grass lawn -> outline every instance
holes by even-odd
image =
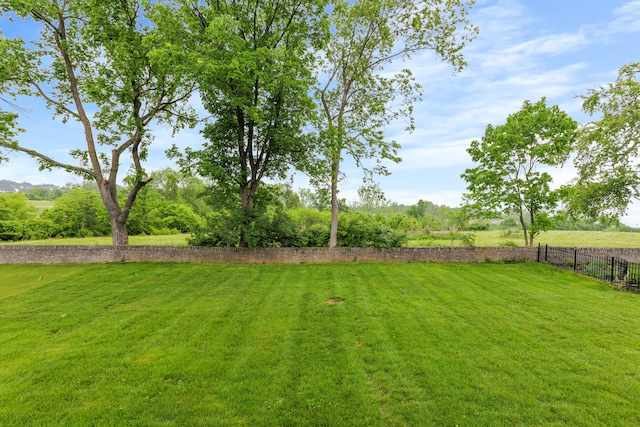
[[[54,201],[50,200],[29,200],[27,201],[28,205],[35,207],[37,210],[38,214],[41,214],[45,209],[49,209],[53,207],[54,205]]]
[[[541,243],[553,246],[584,247],[640,247],[640,233],[621,232],[585,231],[554,231],[543,232],[540,236],[536,237],[535,244]],[[24,241],[7,243],[1,241],[0,244],[21,245],[112,245],[111,237],[89,237],[87,238],[71,238]],[[475,246],[502,246],[508,241],[513,242],[519,246],[523,246],[524,242],[520,233],[514,230],[509,237],[503,237],[504,231],[497,230],[475,232]],[[189,234],[176,234],[163,236],[129,236],[129,242],[133,245],[151,245],[186,246]],[[458,240],[454,240],[453,245],[451,240],[444,239],[428,240],[409,240],[408,246],[460,246],[463,244]]]
[[[173,425],[348,426],[425,425],[446,426],[565,425],[570,426],[640,425],[640,295],[615,291],[601,283],[539,264],[353,264],[241,266],[121,263],[104,265],[66,266],[0,266],[0,426],[59,425]]]
[[[112,245],[112,239],[109,235],[108,237],[96,237],[53,239],[36,240],[20,241],[8,243],[3,243],[10,245]],[[175,234],[171,235],[151,235],[129,236],[129,244],[134,245],[152,245],[175,246],[187,246],[187,240],[190,234]]]

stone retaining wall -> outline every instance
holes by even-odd
[[[537,260],[538,248],[514,247],[419,247],[382,249],[368,248],[256,248],[251,249],[171,246],[143,246],[133,245],[116,247],[112,246],[60,245],[0,245],[0,264],[75,264],[121,262],[170,262],[236,264],[285,264],[351,262],[458,262],[467,263],[510,260],[526,260],[532,262]],[[640,262],[640,248],[582,248],[581,251],[623,258],[631,262]],[[544,245],[540,250],[544,257]]]
[[[537,261],[537,248],[513,247],[422,247],[378,249],[372,248],[261,248],[246,249],[242,248],[181,247],[171,246],[77,246],[59,245],[55,246],[43,245],[1,245],[0,250],[0,264],[70,264],[128,262],[173,262],[196,263],[241,264],[288,264],[311,263],[356,262],[460,262],[467,263],[509,260],[518,260]]]

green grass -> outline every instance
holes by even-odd
[[[53,208],[54,204],[54,201],[50,200],[29,200],[27,201],[28,205],[35,207],[39,216],[45,209]]]
[[[33,240],[4,243],[0,244],[17,245],[112,245],[112,237],[108,237],[65,238],[61,238],[38,240]],[[191,235],[189,234],[175,234],[171,235],[156,235],[134,236],[129,236],[129,244],[134,245],[153,245],[176,246],[187,246],[187,238]]]
[[[585,231],[548,231],[535,238],[535,244],[541,243],[553,246],[584,247],[640,247],[640,233],[620,232]],[[83,238],[48,239],[6,243],[1,241],[0,244],[21,245],[108,245],[112,244],[111,237],[89,237]],[[476,232],[475,246],[503,246],[508,240],[519,246],[523,246],[523,239],[520,233],[514,230],[509,237],[502,237],[504,231],[496,230]],[[151,245],[186,246],[189,234],[176,234],[163,236],[129,236],[129,242],[133,245]],[[413,239],[408,241],[408,246],[452,246],[451,240],[443,239],[426,241]],[[452,245],[460,246],[462,242],[455,240]]]
[[[551,246],[584,247],[640,247],[640,233],[622,232],[590,231],[569,231],[553,230],[542,233],[534,239],[534,244],[547,244]],[[491,230],[489,231],[480,231],[474,232],[475,236],[475,246],[503,246],[506,242],[510,241],[519,246],[524,246],[524,239],[521,231],[516,230],[512,230],[510,235],[505,237],[505,230]],[[451,240],[444,239],[430,240],[431,241],[414,239],[408,241],[408,246],[452,246]],[[460,241],[456,240],[453,243],[454,246],[461,246]]]
[[[640,425],[640,329],[638,325],[640,295],[615,291],[601,283],[539,264],[355,264],[243,266],[121,263],[79,266],[0,266],[0,426],[55,425],[192,425],[316,425],[347,426],[426,425],[449,426],[559,425],[563,426]]]

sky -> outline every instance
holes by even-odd
[[[423,52],[401,65],[411,69],[424,91],[423,99],[414,106],[416,131],[406,133],[403,126],[390,125],[385,134],[401,144],[401,163],[388,165],[392,175],[376,179],[389,201],[407,205],[414,204],[420,199],[454,207],[461,203],[467,185],[460,175],[468,168],[475,167],[466,151],[472,141],[481,139],[487,124],[502,125],[508,116],[520,110],[525,99],[534,103],[545,96],[549,105],[558,105],[582,125],[591,119],[581,111],[581,100],[576,97],[615,80],[619,68],[628,63],[640,61],[640,0],[478,0],[470,15],[470,21],[480,29],[479,36],[465,48],[464,53],[468,66],[456,75],[451,66],[440,62],[432,52]],[[21,117],[20,124],[27,131],[18,138],[22,146],[36,148],[65,159],[68,150],[82,145],[82,129],[75,123],[60,124],[35,100],[20,100],[28,112]],[[0,164],[0,179],[62,185],[71,182],[78,182],[78,178],[61,171],[39,172],[34,159],[18,154],[12,155],[9,162]],[[182,131],[174,136],[167,128],[154,128],[154,140],[146,166],[149,171],[176,166],[163,152],[174,143],[180,147],[198,147],[203,141],[197,129]],[[358,200],[357,190],[362,184],[362,174],[347,159],[342,166],[347,178],[340,186],[340,196],[350,201]],[[570,162],[561,169],[551,171],[555,185],[567,183],[576,176]],[[636,202],[622,221],[630,226],[640,226],[640,202]],[[13,34],[8,21],[0,20],[0,26],[7,36]],[[307,186],[299,176],[294,186]]]

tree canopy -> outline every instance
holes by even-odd
[[[533,245],[534,237],[550,225],[548,218],[560,201],[560,191],[551,189],[552,177],[548,172],[539,170],[544,167],[554,167],[563,165],[571,153],[576,136],[577,123],[557,106],[547,107],[545,97],[533,104],[529,101],[525,101],[521,110],[508,116],[505,124],[496,126],[488,125],[481,141],[473,140],[467,151],[478,166],[466,170],[462,176],[468,184],[465,199],[473,203],[474,208],[488,218],[499,212],[508,214],[514,211],[518,216],[523,232],[525,245]]]
[[[596,218],[600,217],[617,218],[626,212],[630,203],[640,197],[640,96],[640,63],[630,63],[620,69],[616,81],[596,89],[590,90],[583,97],[583,110],[591,116],[597,115],[601,117],[587,124],[581,129],[575,165],[579,175],[576,183],[570,192],[569,209],[575,215]]]
[[[116,2],[93,0],[0,0],[2,12],[37,24],[41,34],[30,41],[0,37],[0,50],[4,61],[0,68],[0,95],[10,102],[22,95],[39,97],[59,122],[78,121],[82,126],[78,147],[71,149],[71,163],[18,143],[16,112],[0,110],[0,147],[29,154],[45,169],[59,167],[95,181],[109,216],[114,244],[128,243],[127,220],[137,196],[150,179],[143,166],[152,137],[150,126],[161,121],[178,128],[195,122],[187,101],[196,86],[210,117],[203,131],[206,141],[201,149],[187,150],[184,160],[201,176],[211,180],[217,191],[238,193],[245,228],[251,225],[254,200],[263,179],[282,178],[293,168],[305,170],[321,181],[316,154],[325,159],[325,175],[331,182],[332,206],[335,218],[331,233],[333,246],[337,238],[337,186],[343,152],[351,156],[361,167],[365,159],[375,158],[379,163],[367,172],[386,173],[382,160],[398,161],[398,145],[384,138],[384,125],[404,116],[412,130],[411,113],[413,102],[420,97],[420,87],[407,69],[383,73],[394,61],[408,59],[418,51],[430,49],[457,71],[464,66],[461,50],[478,32],[466,19],[474,0],[439,0],[419,3],[412,0],[339,0],[225,1],[217,2],[125,0]],[[118,184],[120,166],[132,163],[124,198]],[[247,244],[241,233],[240,245]]]
[[[97,0],[70,0],[62,2],[54,0],[1,0],[0,7],[4,14],[11,13],[38,26],[40,35],[27,43],[19,38],[12,39],[2,38],[0,45],[4,66],[0,67],[0,89],[10,97],[23,95],[39,97],[60,123],[75,120],[82,124],[82,132],[78,137],[77,147],[70,151],[73,163],[55,159],[44,152],[20,145],[14,138],[13,115],[2,114],[0,146],[29,154],[37,159],[42,169],[61,168],[95,181],[109,216],[114,244],[126,244],[128,240],[126,221],[137,194],[149,180],[142,165],[152,138],[148,128],[152,123],[166,122],[179,127],[192,121],[186,102],[194,88],[185,78],[187,66],[184,62],[180,50],[155,49],[163,45],[163,33],[156,24],[156,3],[143,0],[126,0],[115,2],[105,2]],[[118,174],[125,155],[131,163],[131,173],[135,182],[122,203],[118,195]]]
[[[202,149],[187,152],[186,161],[201,176],[211,179],[215,184],[216,191],[234,192],[239,195],[243,230],[251,227],[255,197],[261,182],[267,178],[283,178],[292,167],[303,168],[312,152],[313,138],[304,130],[314,110],[314,104],[310,94],[313,81],[314,48],[322,46],[326,31],[324,23],[326,0],[288,0],[276,2],[253,0],[245,2],[212,2],[204,5],[187,2],[183,5],[184,15],[188,16],[188,31],[196,37],[197,42],[193,49],[192,62],[197,69],[200,93],[205,107],[212,117],[203,132],[206,139]],[[240,245],[244,247],[247,243],[246,233],[241,232]]]
[[[340,166],[344,153],[353,158],[358,166],[364,166],[365,159],[376,159],[376,165],[364,172],[387,174],[383,160],[398,162],[399,143],[385,139],[384,128],[391,122],[400,118],[408,120],[407,130],[413,130],[412,113],[413,103],[421,97],[420,84],[415,81],[409,69],[385,70],[394,63],[409,59],[419,51],[433,50],[442,61],[450,63],[457,72],[466,65],[461,52],[463,47],[476,36],[477,29],[468,23],[467,16],[474,0],[439,0],[427,2],[416,2],[412,0],[337,0],[332,2],[331,33],[328,45],[320,53],[319,83],[317,97],[321,114],[318,126],[331,189],[332,224],[330,246],[337,245],[338,229],[338,183],[341,177]]]

